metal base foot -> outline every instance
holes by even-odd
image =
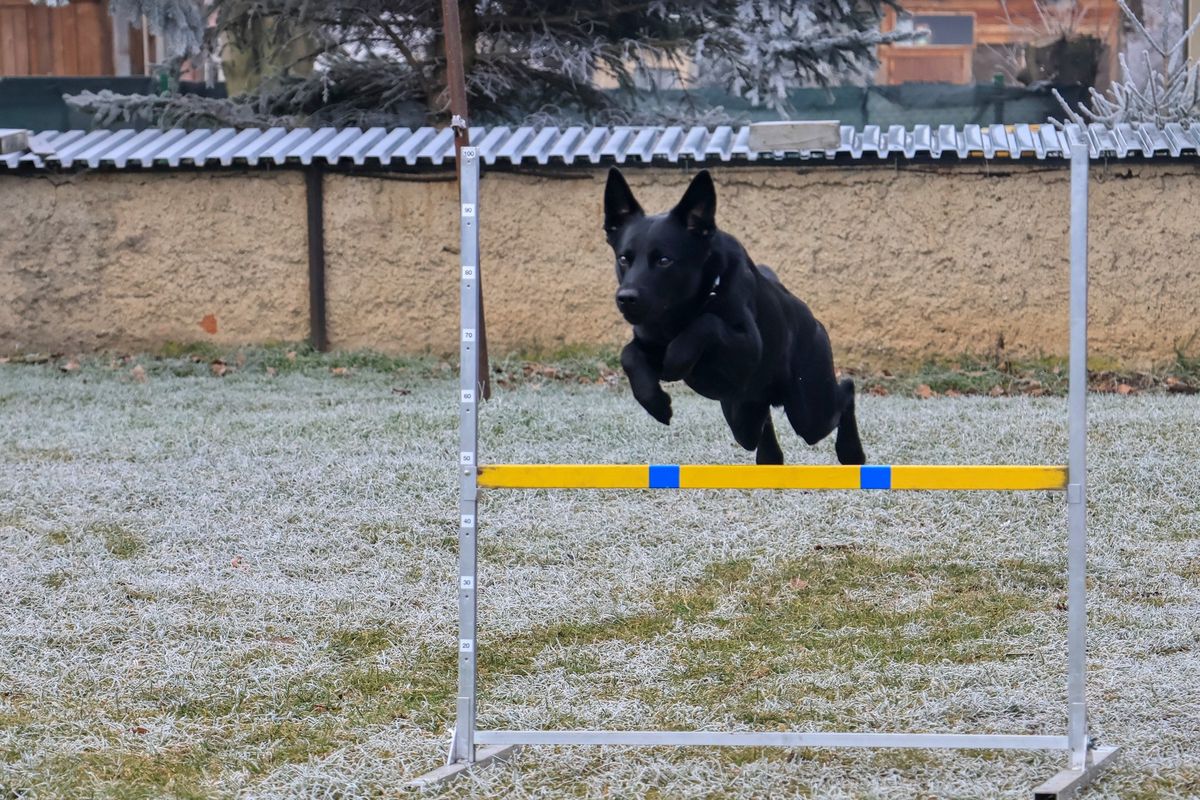
[[[405,785],[405,789],[414,790],[429,788],[450,781],[475,767],[481,767],[496,761],[502,762],[507,761],[519,751],[520,745],[500,745],[496,746],[481,746],[476,748],[476,758],[474,762],[459,761],[437,768],[414,779]]]
[[[1034,800],[1062,800],[1075,797],[1077,792],[1096,779],[1101,772],[1115,762],[1119,747],[1097,747],[1090,752],[1087,765],[1081,770],[1066,769],[1061,771],[1053,777],[1034,789]]]

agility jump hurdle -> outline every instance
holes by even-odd
[[[460,395],[460,505],[458,597],[459,601],[458,688],[455,723],[446,765],[414,780],[413,786],[427,786],[455,777],[470,767],[505,758],[524,745],[726,746],[999,749],[1062,750],[1069,754],[1068,767],[1034,790],[1034,799],[1070,797],[1116,759],[1117,747],[1097,747],[1088,734],[1085,687],[1086,625],[1086,364],[1088,148],[1084,141],[1073,143],[1071,155],[1070,271],[1070,328],[1067,465],[906,465],[828,466],[477,464],[479,382],[476,333],[479,328],[479,158],[477,148],[461,149],[461,292]],[[476,723],[478,489],[542,489],[546,488],[628,490],[774,489],[779,490],[902,490],[1064,491],[1068,510],[1068,545],[1067,730],[1055,735],[835,732],[786,732],[478,730]]]

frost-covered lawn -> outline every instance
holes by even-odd
[[[50,366],[0,366],[0,797],[393,796],[405,780],[441,762],[454,703],[455,388],[450,379],[356,368],[347,378],[322,369],[270,375],[248,367],[220,377],[149,364],[147,380],[97,363],[65,375]],[[543,493],[490,494],[481,509],[482,722],[483,726],[800,730],[1059,732],[1064,730],[1064,512],[1061,495],[866,493]],[[1091,699],[1097,738],[1127,748],[1121,763],[1089,797],[1197,797],[1200,789],[1200,397],[1145,396],[1092,398]],[[489,769],[446,790],[446,796],[1021,797],[1062,763],[1057,754],[995,753],[529,748],[510,766]],[[483,461],[744,462],[712,404],[676,391],[676,423],[666,430],[649,419],[622,388],[548,382],[499,391],[484,413]],[[858,416],[872,462],[1058,462],[1065,450],[1064,402],[1059,398],[863,399]],[[810,450],[789,434],[782,441],[790,461],[831,462],[831,442]]]

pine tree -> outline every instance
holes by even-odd
[[[1200,62],[1186,58],[1188,38],[1200,27],[1200,14],[1195,18],[1185,32],[1173,43],[1161,43],[1146,30],[1139,18],[1124,0],[1117,2],[1128,20],[1157,58],[1152,61],[1149,50],[1143,51],[1144,68],[1139,75],[1131,70],[1124,53],[1119,57],[1120,77],[1104,95],[1091,88],[1089,104],[1081,103],[1073,110],[1055,89],[1054,95],[1066,114],[1065,121],[1054,119],[1050,120],[1061,128],[1068,122],[1080,125],[1099,123],[1107,125],[1148,123],[1158,125],[1177,122],[1186,126],[1200,125]]]
[[[697,107],[686,94],[681,105],[646,104],[646,75],[662,68],[697,73],[702,84],[719,86],[751,101],[786,113],[787,89],[800,85],[827,85],[863,75],[875,66],[875,46],[900,37],[878,30],[882,12],[893,0],[479,0],[459,3],[472,123],[695,121],[713,118],[713,111]],[[253,90],[226,101],[183,96],[156,97],[85,94],[68,100],[103,122],[139,116],[164,125],[260,124],[413,125],[439,120],[447,107],[439,0],[212,0],[217,23],[202,41],[194,36],[192,55],[223,41],[243,50],[295,53],[297,41],[315,42],[316,68],[306,75],[288,69],[289,59],[263,59],[279,67]],[[118,3],[170,6],[190,0],[109,0]],[[174,11],[146,16],[172,24],[183,18]],[[597,77],[606,77],[618,90],[598,89]]]

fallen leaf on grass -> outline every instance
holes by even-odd
[[[332,375],[335,377],[349,377],[351,374],[348,368],[342,367],[335,367],[330,370]]]
[[[235,359],[235,363],[238,368],[241,368],[245,366],[247,360],[245,354],[239,351]]]
[[[989,392],[989,396],[994,397],[998,397],[1003,395],[1004,391],[999,385],[995,385]]]
[[[928,384],[921,384],[916,388],[915,393],[918,398],[923,399],[929,399],[937,395]]]
[[[961,392],[953,389],[949,389],[945,391],[944,396],[948,398],[953,398],[962,397]]]
[[[276,368],[272,367],[266,367],[266,373],[268,377],[274,377],[277,373]]]
[[[231,560],[230,565],[234,568],[238,568],[242,567],[245,563],[244,559],[239,555],[235,555]]]
[[[68,373],[80,370],[80,364],[78,360],[74,359],[70,359],[58,368],[63,372]]]
[[[226,364],[223,360],[218,359],[210,362],[210,369],[213,375],[217,377],[223,377],[228,372],[228,368]]]
[[[397,387],[393,387],[392,394],[400,396],[406,396],[411,394],[411,390],[409,389]]]
[[[522,366],[522,371],[525,377],[531,377],[535,375],[550,379],[554,379],[560,376],[560,371],[556,368],[552,366],[532,362],[526,363]]]
[[[1194,394],[1200,392],[1200,389],[1187,383],[1173,376],[1166,378],[1165,384],[1168,391],[1173,393]]]
[[[1116,388],[1116,392],[1121,395],[1127,395],[1131,394],[1135,392],[1134,388],[1128,384],[1124,383],[1119,383]]]
[[[130,373],[133,380],[139,383],[145,383],[147,379],[146,372],[143,366],[139,364],[134,366]]]
[[[286,353],[286,357],[289,362],[294,362],[297,357],[296,351],[289,351]]]
[[[141,735],[149,733],[149,729],[139,725],[140,726],[135,726],[129,729],[131,733],[137,734]]]
[[[797,591],[801,591],[808,588],[809,582],[798,577],[790,580],[789,585],[790,588]]]

